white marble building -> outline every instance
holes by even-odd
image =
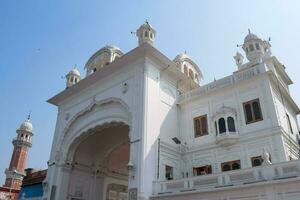
[[[67,76],[66,89],[48,101],[58,107],[57,123],[50,157],[48,173],[45,183],[44,199],[54,200],[71,199],[110,199],[207,199],[222,200],[237,199],[250,200],[275,199],[300,200],[299,130],[297,119],[300,110],[290,95],[289,86],[292,82],[285,70],[285,66],[272,55],[270,42],[263,40],[249,31],[242,46],[248,61],[244,61],[242,55],[238,52],[234,58],[238,69],[230,75],[205,85],[200,84],[203,76],[197,64],[185,53],[179,54],[173,61],[153,47],[157,32],[146,21],[136,32],[139,46],[126,54],[114,46],[106,46],[98,51],[86,62],[86,78],[81,78],[78,70],[73,68]]]

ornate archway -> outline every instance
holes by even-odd
[[[79,113],[68,122],[66,126],[60,147],[60,163],[63,163],[61,182],[61,188],[58,192],[62,193],[61,197],[65,196],[69,199],[108,199],[109,194],[112,198],[115,196],[119,199],[127,199],[128,173],[127,166],[130,156],[130,138],[131,116],[128,108],[121,102],[115,99],[110,99],[99,102],[95,102]]]

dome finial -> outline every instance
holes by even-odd
[[[251,31],[249,27],[248,30],[248,34],[251,34]]]
[[[30,121],[31,117],[31,111],[30,109],[28,116],[27,115],[27,120]]]

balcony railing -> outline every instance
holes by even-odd
[[[171,193],[178,193],[192,191],[210,191],[217,188],[235,186],[240,185],[251,184],[259,182],[268,181],[291,178],[300,177],[300,163],[299,159],[294,161],[291,161],[256,167],[244,169],[230,171],[207,175],[203,175],[195,177],[166,181],[158,181],[153,183],[153,195],[157,195]]]
[[[222,146],[228,146],[233,144],[237,142],[239,138],[239,136],[238,132],[232,132],[226,131],[228,132],[220,133],[218,134],[216,138],[216,143]]]

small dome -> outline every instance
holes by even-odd
[[[140,28],[148,28],[153,29],[153,28],[147,20],[146,19],[145,23],[140,26]]]
[[[250,32],[252,31],[248,30],[248,34],[244,39],[244,43],[245,43],[251,40],[256,40],[260,38],[256,35]]]
[[[24,131],[31,132],[32,134],[33,128],[32,124],[29,119],[28,119],[22,123],[19,129],[19,130]]]
[[[106,45],[91,56],[91,57],[87,62],[85,66],[85,69],[87,69],[87,75],[99,70],[103,67],[111,63],[117,58],[122,56],[123,54],[123,53],[120,48],[117,47],[113,45]]]
[[[80,73],[78,69],[75,68],[71,70],[68,74],[69,75],[73,75],[80,76]]]
[[[178,67],[183,68],[181,67],[187,64],[185,63],[189,63],[188,65],[192,66],[197,73],[198,75],[198,81],[201,81],[203,78],[202,72],[201,71],[197,64],[194,62],[186,52],[182,53],[179,53],[181,54],[177,55],[173,61]],[[184,74],[184,71],[183,72]]]

